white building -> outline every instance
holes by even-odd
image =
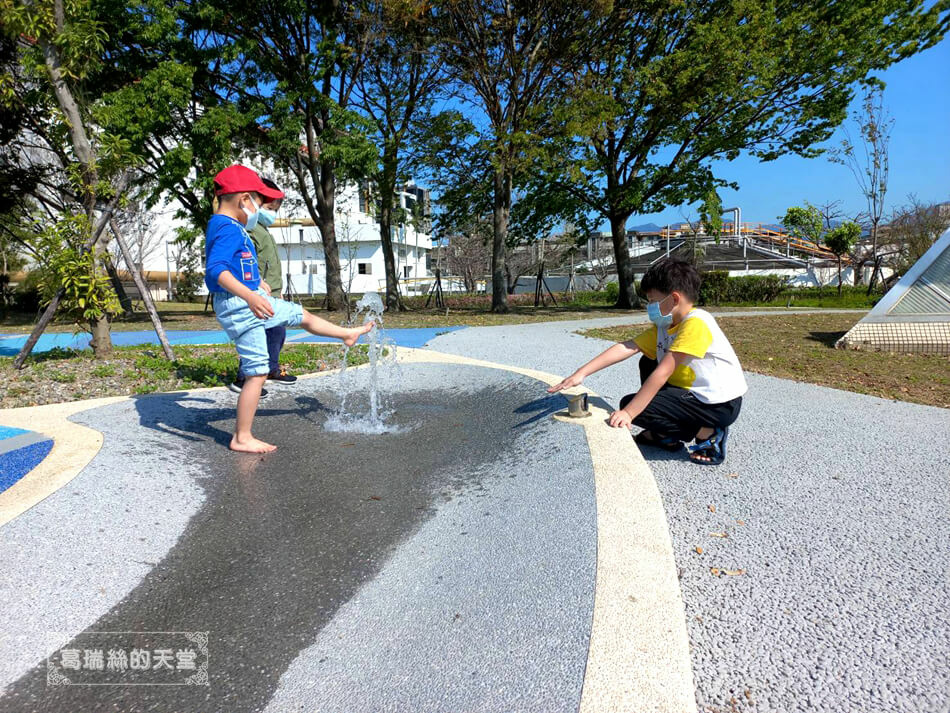
[[[341,191],[336,200],[336,235],[343,285],[346,292],[357,293],[385,290],[386,279],[384,258],[378,223],[368,200],[367,193],[362,187],[352,184]],[[289,190],[288,198],[281,210],[277,222],[270,229],[276,240],[281,259],[285,293],[290,288],[298,294],[320,294],[326,292],[326,263],[320,231]],[[419,231],[411,222],[393,227],[392,241],[397,273],[403,294],[425,291],[425,279],[430,277],[429,254],[432,248],[431,235],[423,230],[428,224],[428,191],[409,183],[397,194],[398,206],[411,213],[419,202],[423,215]]]
[[[337,194],[335,224],[343,287],[348,293],[380,292],[385,290],[385,265],[378,224],[366,188],[349,183]],[[287,195],[274,225],[269,228],[278,245],[285,295],[289,288],[297,295],[326,294],[326,263],[321,235],[300,198],[292,190],[281,186]],[[430,277],[429,260],[432,242],[428,229],[431,215],[429,191],[409,182],[397,194],[397,206],[411,215],[415,210],[421,217],[419,231],[412,222],[393,227],[393,248],[402,294],[424,293]],[[135,259],[140,264],[155,299],[168,300],[168,284],[173,290],[179,267],[176,263],[175,228],[184,226],[184,222],[174,216],[175,208],[159,205],[149,211],[141,226],[129,231],[128,239]],[[124,263],[116,252],[115,261],[123,269]]]

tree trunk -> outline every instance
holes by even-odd
[[[506,259],[505,271],[506,295],[513,295],[517,286],[519,275],[513,274]]]
[[[327,308],[332,311],[344,309],[347,298],[342,282],[341,266],[335,232],[335,222],[333,218],[325,218],[321,216],[318,225],[323,243],[326,269]]]
[[[94,218],[96,206],[96,185],[98,178],[96,167],[96,157],[84,125],[80,108],[71,89],[68,85],[61,65],[58,44],[44,39],[40,43],[56,100],[67,121],[71,144],[81,169],[82,198],[91,227],[97,224]],[[96,358],[100,358],[111,353],[112,347],[108,316],[104,316],[92,323],[93,339],[91,343]],[[57,39],[63,35],[65,22],[64,4],[62,0],[54,0],[53,7]],[[93,270],[98,270],[99,255],[104,254],[109,239],[101,240],[102,232],[92,247],[94,254]]]
[[[334,168],[330,162],[322,161],[319,166],[319,181],[316,185],[318,215],[316,221],[321,234],[326,268],[327,307],[332,311],[344,308],[347,302],[347,296],[343,288],[338,245],[335,232],[335,179]]]
[[[104,259],[105,266],[110,278],[111,282],[120,302],[124,314],[131,314],[133,310],[132,301],[125,290],[111,257],[107,255]],[[129,269],[131,274],[132,268]]]
[[[511,201],[511,177],[505,167],[497,167],[494,172],[493,238],[492,251],[492,312],[499,313],[509,313],[509,308],[507,298],[507,281],[505,265],[505,245],[507,238]]]
[[[395,192],[396,171],[393,157],[384,156],[380,186],[380,204],[378,220],[382,248],[384,256],[386,287],[385,304],[388,310],[405,311],[399,291],[399,285],[395,257],[392,242],[392,224],[393,204]]]
[[[837,255],[838,277],[838,297],[840,298],[842,294],[842,268],[841,257]]]
[[[113,351],[113,346],[111,340],[109,319],[108,315],[104,315],[100,319],[90,321],[90,325],[92,334],[90,345],[96,359],[104,359],[111,355]]]
[[[872,267],[872,272],[868,281],[868,285],[866,294],[870,296],[875,282],[879,264],[878,257],[878,227],[879,219],[872,217],[870,230],[872,243],[871,261]]]
[[[379,223],[381,242],[384,258],[384,264],[386,283],[385,305],[388,310],[404,311],[398,286],[398,277],[396,273],[396,265],[395,254],[392,242],[392,207],[380,206]]]
[[[641,307],[642,303],[635,289],[635,278],[627,247],[626,232],[626,223],[630,216],[630,213],[623,215],[610,215],[611,235],[614,249],[615,263],[617,270],[619,290],[617,302],[615,306],[619,308],[629,309]]]
[[[95,359],[101,359],[111,355],[113,349],[110,331],[110,318],[108,314],[105,314],[92,322],[92,328],[93,338],[90,343]],[[102,263],[108,261],[109,257],[108,253],[109,231],[103,230],[99,235],[92,247],[93,255],[93,269],[96,273],[100,272]]]
[[[866,291],[867,297],[871,295],[881,269],[881,258],[877,258],[874,263],[868,284],[867,293]]]
[[[48,324],[52,321],[58,306],[65,292],[64,288],[60,287],[55,294],[31,333],[26,342],[14,360],[13,365],[15,369],[22,369],[26,358],[30,353]]]
[[[146,283],[139,271],[137,266],[132,262],[130,252],[120,232],[117,222],[113,219],[109,224],[135,283],[141,294],[144,303],[166,358],[170,361],[174,361],[174,354],[169,343],[158,313]]]

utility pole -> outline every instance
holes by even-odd
[[[170,268],[169,243],[166,239],[165,243],[166,261],[167,291],[167,299],[169,302],[172,301],[172,290]],[[134,270],[134,267],[131,269]]]

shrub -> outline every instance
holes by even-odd
[[[731,277],[724,271],[710,271],[703,273],[700,294],[699,303],[717,305],[725,303],[750,303],[773,302],[783,295],[787,288],[787,278],[776,275]]]
[[[619,297],[619,284],[615,282],[611,282],[606,285],[604,292],[605,292],[606,298],[610,302],[616,302]]]
[[[27,313],[38,313],[41,303],[41,295],[39,286],[40,274],[37,270],[30,271],[23,281],[14,287],[10,285],[7,297],[7,307],[12,311]]]

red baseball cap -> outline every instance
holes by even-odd
[[[239,164],[235,164],[220,171],[214,178],[215,190],[215,195],[219,196],[228,194],[246,192],[256,192],[269,201],[280,199],[286,197],[282,191],[268,187],[256,172],[251,169]]]

